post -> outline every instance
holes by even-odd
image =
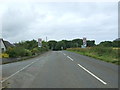
[[[47,41],[47,35],[46,37],[46,43]]]
[[[42,47],[42,39],[40,38],[38,38],[38,47]]]
[[[86,48],[87,44],[87,41],[85,37],[83,37],[83,43],[82,48]]]

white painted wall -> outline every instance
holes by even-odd
[[[6,50],[6,48],[2,40],[0,40],[0,52],[2,52],[2,49],[3,47],[5,52]]]

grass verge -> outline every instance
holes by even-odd
[[[120,56],[118,52],[118,49],[114,49],[110,47],[93,47],[89,48],[68,48],[67,51],[75,52],[76,53],[87,56],[92,57],[96,59],[97,59],[107,62],[113,63],[117,65],[120,65]]]

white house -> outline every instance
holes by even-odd
[[[8,49],[6,48],[13,47],[13,45],[7,41],[4,41],[1,37],[0,40],[0,52],[4,52]]]

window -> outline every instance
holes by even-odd
[[[2,48],[2,52],[4,52],[4,48]]]

